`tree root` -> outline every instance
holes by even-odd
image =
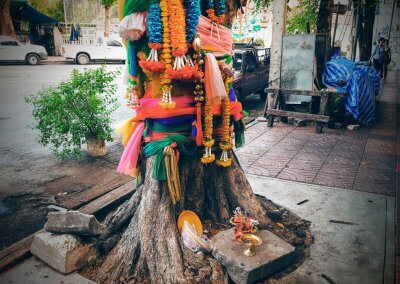
[[[181,157],[179,163],[181,188],[184,199],[176,205],[172,205],[166,185],[157,181],[152,178],[152,168],[154,157],[147,159],[143,170],[145,178],[144,183],[140,186],[132,197],[106,218],[107,232],[101,236],[102,252],[106,254],[103,261],[96,274],[95,280],[101,283],[130,283],[141,282],[149,279],[155,283],[228,283],[228,276],[220,263],[208,255],[201,252],[195,253],[184,247],[176,224],[177,216],[184,210],[191,210],[197,213],[202,220],[211,223],[227,224],[234,209],[239,206],[249,211],[252,217],[259,220],[261,228],[268,228],[284,239],[295,241],[295,236],[290,237],[269,218],[266,209],[271,209],[268,202],[254,195],[243,171],[234,154],[231,152],[232,164],[229,168],[223,168],[214,164],[204,165],[199,162],[200,152],[197,157]]]

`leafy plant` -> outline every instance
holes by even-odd
[[[255,40],[254,44],[258,46],[263,47],[265,46],[263,39],[259,38]]]
[[[85,142],[86,138],[93,137],[106,141],[112,141],[112,130],[110,126],[112,113],[117,107],[117,100],[114,95],[117,87],[113,80],[120,74],[120,71],[107,71],[104,65],[100,68],[94,69],[85,69],[82,73],[76,69],[73,70],[69,79],[51,87],[41,90],[36,94],[25,98],[26,102],[32,104],[33,108],[33,116],[36,121],[35,128],[40,131],[39,142],[45,146],[50,144],[53,151],[59,158],[78,157],[81,153],[81,146]]]
[[[319,0],[298,0],[297,6],[292,8],[288,12],[288,16],[286,28],[286,34],[292,34],[303,33],[307,32],[307,26],[312,34],[315,30],[318,16]]]

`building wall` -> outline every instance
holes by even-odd
[[[377,39],[383,36],[383,37],[388,38],[393,5],[393,1],[398,1],[396,0],[386,0],[381,2],[380,7],[379,13],[380,14],[376,15],[374,27],[374,38]],[[392,61],[389,67],[398,70],[400,69],[400,7],[397,7],[397,4],[395,4],[394,10],[392,27],[390,35],[390,40],[389,44],[391,48],[392,56]]]
[[[339,15],[338,20],[338,25],[336,35],[336,41],[339,40],[341,49],[347,58],[351,57],[353,43],[352,38],[354,30],[353,29],[353,11],[349,11],[344,15]],[[374,39],[375,41],[381,37],[388,38],[389,34],[390,21],[392,13],[393,3],[394,0],[384,0],[386,1],[381,1],[375,17],[374,31]],[[400,8],[395,4],[391,34],[390,39],[390,45],[392,53],[392,62],[388,68],[400,68]],[[333,14],[332,29],[333,30],[335,24],[336,14]],[[359,57],[358,50],[357,48],[356,59],[357,61]],[[343,4],[348,4],[348,1],[339,1]]]

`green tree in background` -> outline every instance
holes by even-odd
[[[110,32],[110,15],[111,7],[118,1],[116,0],[101,0],[101,3],[102,5],[105,9],[105,27],[104,36],[109,36]]]
[[[298,0],[298,5],[288,10],[288,15],[286,29],[286,33],[288,34],[307,33],[311,33],[315,32],[316,28],[317,20],[318,16],[319,0]]]
[[[64,15],[64,8],[63,1],[61,0],[29,0],[29,4],[34,8],[40,12],[61,22],[65,22]]]

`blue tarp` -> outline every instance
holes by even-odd
[[[338,90],[347,92],[344,102],[345,109],[360,123],[366,125],[372,125],[375,121],[375,95],[380,91],[380,81],[379,72],[374,69],[373,67],[365,65],[365,62],[355,62],[346,58],[334,57],[331,61],[327,62],[325,68],[322,79],[325,86],[334,88]]]

